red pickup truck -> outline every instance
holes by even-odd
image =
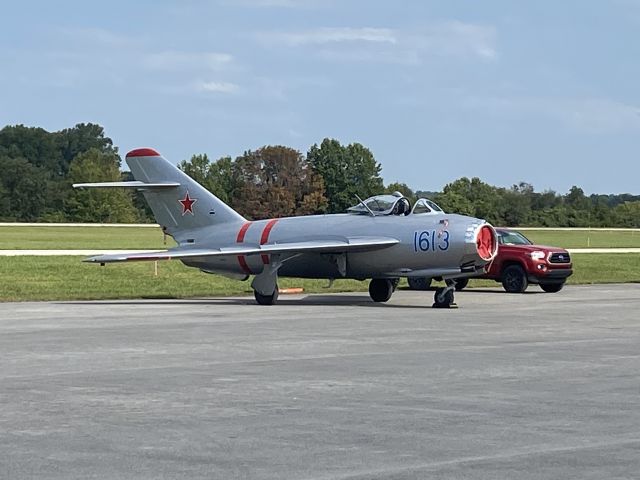
[[[512,293],[520,293],[525,291],[529,283],[539,284],[545,292],[555,293],[561,290],[566,280],[573,272],[570,254],[565,249],[554,247],[535,245],[523,235],[515,230],[505,229],[496,229],[499,243],[498,253],[495,259],[485,267],[485,273],[481,278],[486,278],[501,282],[506,291]]]
[[[521,293],[525,291],[530,283],[538,284],[545,292],[554,293],[560,291],[567,279],[573,272],[570,254],[564,249],[553,247],[535,245],[522,234],[514,230],[502,228],[496,228],[499,246],[496,258],[485,267],[485,273],[478,278],[491,279],[502,283],[504,289],[510,293]],[[409,278],[409,288],[416,290],[427,290],[431,283],[431,279],[425,278]],[[461,290],[467,286],[468,278],[456,279],[456,290]]]

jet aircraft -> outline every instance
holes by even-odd
[[[278,277],[316,278],[333,280],[343,278],[363,280],[370,279],[369,294],[374,302],[384,302],[389,300],[401,277],[443,277],[449,285],[436,290],[433,306],[443,308],[453,306],[455,279],[476,275],[497,253],[498,244],[495,229],[484,220],[462,215],[444,213],[429,200],[421,199],[410,209],[407,199],[391,195],[378,196],[362,201],[346,213],[302,216],[251,221],[247,220],[151,148],[140,148],[127,153],[126,160],[136,181],[73,184],[74,188],[133,188],[142,192],[162,230],[177,242],[177,246],[162,252],[100,255],[85,260],[103,265],[107,263],[131,261],[151,261],[177,259],[206,273],[220,274],[241,280],[254,276],[251,284],[257,304],[273,305],[278,299]]]

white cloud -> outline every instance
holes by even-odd
[[[323,47],[317,53],[323,58],[331,60],[408,64],[420,64],[425,58],[438,56],[477,58],[483,60],[494,60],[498,58],[498,52],[496,46],[496,31],[494,27],[457,21],[449,21],[431,24],[420,29],[404,30],[385,28],[323,28],[304,31],[274,32],[265,32],[258,34],[259,41],[266,45],[297,47]]]
[[[238,92],[240,88],[239,85],[229,82],[204,81],[196,82],[195,89],[200,92],[213,93],[232,94]]]
[[[190,70],[220,70],[230,65],[233,60],[233,56],[227,53],[209,52],[164,51],[164,52],[147,54],[144,59],[144,64],[147,68],[159,70],[175,71]]]
[[[319,45],[332,43],[355,42],[385,43],[394,44],[397,40],[392,30],[384,28],[368,28],[323,28],[305,31],[295,32],[271,32],[259,34],[259,38],[266,43],[270,43],[283,44],[288,46]]]

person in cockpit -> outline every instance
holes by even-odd
[[[411,212],[411,206],[407,198],[403,196],[401,192],[396,191],[391,194],[399,199],[395,204],[391,213],[394,215],[409,215]]]

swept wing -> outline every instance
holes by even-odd
[[[148,261],[203,257],[214,257],[244,255],[275,254],[286,253],[292,254],[299,253],[325,253],[367,251],[387,248],[399,243],[398,239],[387,237],[345,237],[344,239],[316,240],[296,242],[289,242],[271,243],[260,245],[235,245],[217,248],[206,248],[178,247],[160,252],[100,255],[85,259],[84,262],[103,263],[134,261]]]

